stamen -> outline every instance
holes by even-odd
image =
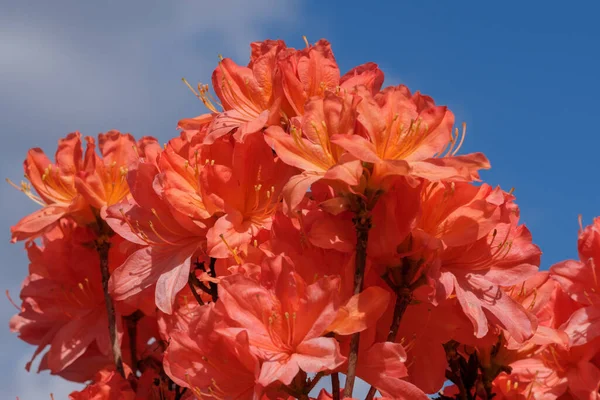
[[[14,302],[9,293],[9,291],[7,288],[5,292],[6,294],[6,296],[11,304],[20,312],[21,310],[21,308]]]
[[[219,236],[227,248],[233,256],[236,263],[240,265],[242,264],[242,260],[240,258],[237,253],[237,250],[232,248],[227,242],[223,234],[220,234]]]
[[[538,292],[536,287],[533,292],[533,298],[530,305],[529,304],[528,310],[533,310],[534,307],[536,302]]]
[[[310,46],[306,36],[304,35],[303,34],[302,38],[305,43],[306,47],[306,48],[310,48]]]
[[[152,221],[148,221],[148,223],[151,229],[156,236],[164,242],[171,245],[177,245],[174,243],[169,241],[159,234],[157,230],[156,230]]]
[[[466,124],[464,121],[462,124],[462,136],[460,142],[454,151],[453,150],[452,156],[457,155],[455,154],[459,151],[463,144],[464,140],[466,136]]]
[[[21,187],[18,186],[8,178],[5,178],[6,182],[15,188],[23,193],[33,201],[39,205],[42,206],[46,206],[45,202],[43,201],[41,197],[35,195],[31,192],[31,188],[30,185],[25,182],[21,181]]]

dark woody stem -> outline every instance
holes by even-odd
[[[213,282],[209,282],[210,290],[213,302],[216,302],[218,299],[218,289],[217,284]],[[212,278],[216,278],[215,264],[216,264],[217,259],[215,258],[211,258],[210,261],[209,269],[209,273]]]
[[[364,208],[358,212],[354,221],[357,235],[355,262],[354,287],[354,295],[361,293],[364,285],[364,278],[367,255],[368,236],[371,225],[371,221],[370,216]],[[344,392],[344,397],[352,398],[353,389],[355,381],[359,347],[360,333],[356,333],[351,336],[350,345],[350,349],[348,359],[348,368]]]
[[[188,284],[193,296],[195,298],[199,305],[203,305],[205,304],[200,295],[196,292],[196,287],[203,289],[204,287],[202,284],[195,275],[194,272],[190,272],[188,280]]]
[[[332,387],[332,392],[333,400],[340,400],[340,385],[339,374],[336,372],[331,375]]]
[[[132,314],[124,318],[127,327],[129,339],[131,362],[131,367],[135,376],[138,368],[137,349],[137,323],[144,315],[139,309]]]
[[[107,234],[101,234],[95,242],[97,252],[98,252],[100,260],[100,266],[102,278],[102,284],[108,321],[109,334],[116,371],[124,378],[126,378],[122,359],[122,355],[119,343],[117,337],[117,328],[115,311],[113,302],[110,296],[108,286],[110,276],[109,269],[109,252],[111,244]]]

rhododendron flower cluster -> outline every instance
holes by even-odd
[[[227,58],[219,60],[210,85],[189,86],[210,112],[179,121],[180,134],[162,146],[154,139],[111,131],[94,139],[75,132],[60,140],[54,163],[39,149],[30,150],[23,165],[27,181],[16,187],[42,207],[11,228],[13,242],[24,241],[30,261],[29,273],[22,286],[20,311],[10,320],[10,329],[35,347],[28,371],[36,360],[39,369],[88,386],[70,395],[70,399],[319,399],[352,399],[356,377],[372,386],[366,399],[428,399],[431,393],[442,399],[600,399],[600,218],[579,233],[579,261],[566,261],[540,273],[540,251],[520,217],[513,193],[479,183],[479,171],[491,167],[483,153],[459,154],[467,128],[455,126],[454,114],[428,96],[401,86],[383,87],[384,75],[375,63],[366,63],[341,74],[328,41],[322,40],[297,51],[281,41],[252,42],[250,62],[244,67]]]

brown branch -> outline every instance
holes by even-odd
[[[454,383],[460,391],[456,396],[456,400],[472,400],[471,394],[466,387],[463,378],[463,372],[467,372],[461,367],[461,355],[457,351],[458,343],[454,341],[450,341],[444,345],[450,370],[446,370],[446,378]]]
[[[213,302],[216,302],[218,299],[218,289],[217,284],[213,282],[209,282],[210,290]],[[209,268],[211,277],[216,279],[216,273],[215,266],[217,259],[215,258],[211,258]]]
[[[107,234],[101,234],[95,243],[100,260],[100,266],[102,278],[102,283],[107,314],[109,334],[116,371],[124,378],[126,378],[122,359],[122,355],[119,343],[118,344],[116,319],[114,305],[109,293],[108,286],[110,276],[109,269],[109,252],[111,244]]]
[[[133,375],[136,376],[137,371],[138,367],[137,350],[137,322],[145,315],[139,310],[124,318],[128,331],[130,352],[131,362],[131,367],[133,371]]]
[[[186,392],[187,390],[187,388],[182,388],[181,386],[177,385],[176,384],[175,391],[175,399],[173,400],[181,400]]]
[[[306,395],[307,394],[311,393],[310,392],[316,385],[325,374],[324,372],[320,372],[316,374],[314,378],[310,380],[305,390]]]
[[[371,221],[367,211],[364,209],[358,212],[354,221],[357,235],[356,251],[355,258],[354,291],[354,295],[361,293],[363,289],[365,268],[366,264],[368,237]],[[360,338],[360,333],[356,333],[351,336],[350,345],[350,349],[348,359],[348,370],[346,376],[346,382],[344,390],[344,396],[350,398],[352,397],[356,374],[356,370],[358,359],[359,344]]]
[[[333,400],[340,400],[340,385],[339,374],[336,372],[331,375],[332,387],[332,392]]]
[[[196,282],[201,285],[201,283],[197,278],[194,273],[195,272],[190,272],[188,282],[189,287],[194,297],[200,306],[205,304],[200,295],[197,293],[196,288]],[[197,286],[200,287],[202,290],[202,286]]]

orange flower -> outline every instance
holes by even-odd
[[[227,399],[257,399],[262,392],[263,388],[255,383],[260,369],[258,359],[250,352],[248,334],[244,331],[231,338],[219,334],[218,330],[223,326],[223,316],[214,310],[213,304],[197,308],[196,317],[188,329],[184,331],[174,330],[170,332],[169,346],[164,355],[164,370],[179,385],[186,388],[197,398],[211,397]]]
[[[213,73],[212,82],[219,103],[211,98],[208,85],[199,85],[197,95],[211,112],[192,119],[186,119],[179,122],[180,129],[205,131],[205,143],[210,144],[223,135],[233,132],[235,140],[244,141],[248,134],[260,131],[265,127],[286,124],[294,117],[304,115],[306,102],[313,97],[324,97],[327,91],[334,91],[339,88],[348,90],[361,85],[375,93],[380,89],[383,82],[383,72],[373,63],[367,63],[354,68],[342,77],[332,52],[329,42],[322,40],[301,50],[286,47],[282,40],[251,43],[252,51],[251,60],[247,67],[241,67],[228,58],[222,59]]]
[[[305,37],[306,49],[284,53],[285,55],[279,63],[282,77],[281,83],[287,102],[281,102],[286,117],[302,116],[305,112],[306,103],[312,98],[325,96],[327,92],[335,91],[339,88],[343,90],[350,90],[357,86],[363,86],[375,93],[380,89],[384,79],[383,73],[375,63],[367,63],[354,68],[340,78],[340,71],[331,49],[330,43],[323,38],[313,45],[309,45]]]
[[[136,167],[131,169],[127,176],[133,198],[127,202],[114,205],[106,210],[105,220],[114,231],[127,240],[143,247],[136,251],[111,275],[110,290],[116,300],[124,300],[156,285],[155,294],[155,301],[158,308],[167,314],[171,314],[176,295],[187,284],[192,258],[203,252],[209,220],[194,220],[174,209],[166,202],[159,183],[155,186],[159,172],[155,164],[141,161]]]
[[[305,172],[294,177],[286,184],[284,191],[284,198],[289,208],[293,209],[297,207],[306,192],[313,183],[321,179],[341,182],[347,185],[354,186],[359,185],[363,170],[361,161],[351,156],[341,147],[331,141],[332,136],[339,134],[353,136],[355,124],[356,99],[354,96],[341,92],[339,94],[329,93],[322,98],[311,99],[305,106],[305,114],[300,118],[294,119],[288,134],[279,126],[269,127],[266,131],[266,139],[273,147],[278,155],[286,164],[294,166]]]
[[[204,167],[201,174],[201,181],[205,204],[213,204],[219,212],[224,213],[207,233],[208,253],[211,257],[226,258],[233,252],[241,251],[247,254],[247,247],[260,232],[271,227],[272,216],[280,205],[281,193],[284,184],[294,171],[278,159],[273,157],[272,151],[260,134],[247,135],[243,143],[235,143],[229,138],[224,138],[212,145],[221,150],[218,158],[210,160]]]
[[[13,242],[35,237],[53,226],[62,217],[70,217],[82,225],[95,223],[97,214],[102,208],[119,202],[128,196],[129,190],[125,177],[130,163],[135,161],[139,156],[136,149],[136,143],[131,135],[112,131],[99,135],[99,145],[102,157],[96,155],[94,138],[86,137],[87,149],[83,157],[80,132],[72,133],[60,140],[56,156],[56,163],[52,164],[40,148],[30,149],[24,164],[25,175],[38,194],[34,195],[29,184],[23,182],[20,189],[43,208],[22,219],[11,230]],[[138,143],[141,148],[150,147],[154,139],[144,138]]]
[[[105,134],[99,134],[98,141],[101,157],[97,155],[93,138],[86,136],[87,147],[84,162],[83,169],[75,179],[76,188],[93,208],[98,209],[118,203],[129,195],[129,189],[126,178],[129,166],[137,161],[140,157],[135,140],[131,134],[122,134],[117,131],[111,131]],[[147,140],[154,141],[150,138],[144,138],[139,142]]]
[[[91,244],[95,238],[93,233],[87,228],[77,227],[71,222],[64,220],[42,237],[43,248],[32,242],[26,244],[30,261],[30,274],[25,280],[21,293],[23,302],[21,312],[11,319],[11,330],[19,333],[21,339],[38,346],[32,360],[43,351],[46,346],[50,347],[41,365],[54,373],[59,373],[82,357],[87,350],[97,345],[106,363],[110,363],[110,349],[107,318],[98,256]],[[121,254],[117,243],[113,243],[109,257],[111,261],[110,269],[114,269],[126,254]],[[89,379],[94,371],[78,371],[80,375],[90,374],[84,379]]]
[[[265,387],[276,380],[288,385],[300,370],[311,373],[334,369],[343,363],[346,359],[340,354],[338,342],[332,338],[323,337],[327,327],[334,321],[339,306],[338,299],[339,277],[324,277],[309,285],[293,271],[289,261],[280,256],[271,261],[270,267],[273,279],[269,279],[264,285],[241,275],[234,275],[223,278],[219,285],[219,305],[230,321],[229,326],[218,330],[221,334],[233,339],[243,332],[247,332],[251,351],[263,362],[257,382]]]
[[[489,318],[508,331],[514,339],[521,343],[532,336],[536,327],[535,318],[501,289],[500,285],[507,286],[518,284],[535,274],[538,269],[541,251],[531,243],[531,235],[524,225],[518,225],[518,210],[514,204],[512,195],[486,185],[476,187],[468,183],[457,182],[446,185],[434,183],[425,186],[422,192],[422,211],[416,223],[416,227],[407,243],[403,247],[410,246],[405,250],[408,257],[423,259],[422,268],[435,285],[438,303],[455,294],[465,314],[473,323],[476,338],[483,338],[489,331]]]
[[[360,160],[374,164],[373,184],[379,184],[379,180],[389,175],[407,175],[425,178],[432,181],[445,180],[470,181],[479,178],[477,170],[489,168],[489,163],[483,154],[478,153],[462,156],[455,156],[464,139],[464,126],[462,140],[457,133],[452,136],[452,126],[454,122],[454,115],[445,107],[435,105],[433,99],[417,92],[413,96],[406,87],[400,86],[387,88],[373,96],[370,90],[358,87],[356,94],[362,99],[357,105],[359,128],[356,135],[338,135],[332,138],[332,142],[344,148]]]

